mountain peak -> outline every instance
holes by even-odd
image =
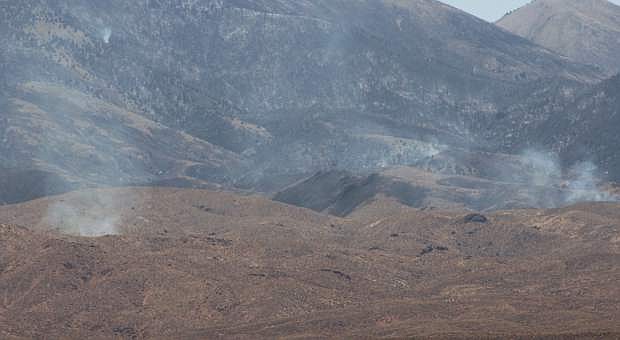
[[[601,68],[611,75],[620,71],[620,61],[617,57],[620,51],[620,7],[606,0],[534,0],[528,4],[508,14],[497,22],[498,26],[581,63],[593,64]]]
[[[535,6],[558,7],[556,8],[561,9],[568,10],[578,8],[591,8],[611,6],[617,6],[607,0],[533,0],[527,4],[522,7]]]

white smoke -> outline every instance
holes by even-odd
[[[121,212],[124,206],[130,203],[128,200],[129,190],[123,190],[123,195],[115,192],[108,192],[104,190],[89,190],[72,193],[68,195],[61,200],[53,203],[48,207],[46,215],[43,220],[44,223],[61,232],[74,235],[89,237],[96,237],[108,235],[115,235],[120,233],[120,225],[122,221],[122,216]]]
[[[567,169],[563,169],[560,158],[556,153],[530,149],[521,154],[525,164],[524,173],[520,176],[525,178],[529,187],[536,188],[547,188],[551,191],[558,190],[562,190],[562,195],[560,199],[562,205],[568,205],[583,202],[605,202],[620,201],[620,197],[612,194],[601,189],[604,181],[598,168],[593,162],[587,161],[581,162],[574,165]]]
[[[524,175],[526,176],[528,183],[534,186],[547,187],[553,186],[560,183],[562,176],[562,170],[558,156],[554,153],[541,151],[532,149],[528,149],[520,155],[525,159],[525,171]]]
[[[101,35],[102,39],[107,45],[110,41],[110,39],[112,35],[112,31],[111,28],[107,27],[106,27],[102,30]]]
[[[599,189],[603,183],[597,166],[591,162],[583,162],[575,165],[568,171],[570,178],[568,185],[569,193],[566,199],[568,203],[574,203],[587,201],[602,202],[616,201],[620,200],[620,197],[617,196]]]

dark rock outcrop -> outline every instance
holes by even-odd
[[[364,176],[357,176],[345,171],[330,171],[328,172],[320,172],[309,178],[285,189],[274,196],[274,200],[281,202],[311,209],[317,211],[323,211],[336,216],[345,216],[351,213],[358,207],[370,201],[378,195],[384,195],[395,199],[404,204],[414,207],[419,207],[426,196],[426,189],[376,174]]]
[[[483,224],[488,222],[488,218],[485,216],[481,214],[477,214],[473,213],[475,214],[470,214],[464,217],[463,220],[466,223],[479,223]]]

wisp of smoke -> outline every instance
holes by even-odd
[[[526,171],[526,176],[529,183],[534,186],[548,187],[559,183],[562,176],[562,170],[560,164],[559,157],[555,154],[547,152],[543,152],[538,150],[529,149],[522,153],[522,157],[525,159]]]
[[[111,39],[112,32],[111,28],[107,27],[103,29],[101,34],[103,39],[104,43],[108,44],[110,41],[110,37]]]
[[[604,182],[597,167],[593,162],[587,161],[581,162],[574,165],[567,170],[562,168],[559,156],[555,153],[529,149],[522,153],[521,156],[524,160],[526,165],[525,170],[526,185],[530,188],[547,188],[551,192],[558,188],[562,188],[562,194],[559,201],[560,205],[568,205],[583,202],[603,202],[620,201],[620,197],[614,195],[608,192],[601,190],[601,186]]]
[[[620,198],[608,192],[603,191],[599,189],[602,183],[598,168],[594,163],[588,161],[576,164],[568,171],[571,178],[568,183],[569,193],[566,198],[567,203],[574,203],[588,201],[598,202],[613,201],[618,201]]]
[[[124,199],[115,194],[109,194],[104,191],[97,190],[95,191],[83,191],[72,194],[62,201],[57,202],[49,206],[44,221],[46,224],[64,233],[81,236],[90,237],[95,237],[109,235],[114,235],[119,233],[119,225],[122,220],[120,212],[123,207]]]

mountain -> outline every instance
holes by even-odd
[[[570,168],[589,163],[595,166],[598,177],[618,182],[620,178],[620,156],[614,146],[618,144],[618,137],[615,132],[620,123],[620,77],[616,76],[594,85],[579,87],[567,87],[563,85],[551,85],[543,92],[534,91],[528,100],[503,107],[495,117],[481,121],[483,139],[510,154],[521,154],[533,151],[564,172]]]
[[[620,137],[616,132],[620,122],[620,76],[615,76],[581,93],[576,99],[557,109],[553,117],[533,132],[537,140],[558,150],[564,157],[565,163],[574,163],[584,159],[590,159],[601,165],[601,169],[605,169],[607,178],[616,181],[620,181],[620,155],[613,146],[620,142]],[[544,134],[545,131],[555,131],[555,134]]]
[[[204,180],[227,176],[232,168],[239,165],[239,156],[222,148],[196,138],[179,130],[172,129],[121,107],[69,87],[48,82],[28,82],[6,92],[0,106],[0,110],[3,114],[0,123],[0,138],[3,142],[0,148],[3,167],[11,169],[32,168],[58,175],[64,182],[85,185],[109,184],[122,185],[145,182],[157,178],[159,173],[165,171],[167,176],[182,177],[196,169],[208,169],[210,173]]]
[[[0,87],[0,134],[4,141],[0,155],[4,167],[49,173],[63,180],[53,188],[154,183],[217,183],[251,190],[272,191],[325,167],[352,170],[413,163],[449,148],[470,148],[486,143],[478,139],[479,120],[497,115],[498,108],[521,99],[512,95],[534,88],[546,89],[551,80],[572,88],[597,81],[602,76],[592,68],[570,62],[530,42],[441,3],[429,0],[389,1],[299,1],[285,0],[241,1],[188,1],[150,0],[102,2],[86,0],[69,3],[51,0],[39,0],[24,2],[3,2],[0,7],[0,73],[2,80]]]
[[[602,68],[608,75],[612,75],[620,71],[620,61],[618,57],[620,53],[620,7],[606,0],[534,0],[528,4],[508,14],[498,21],[497,25],[509,31],[579,62],[596,65]]]
[[[620,336],[618,283],[620,253],[617,230],[620,219],[618,204],[583,204],[562,209],[504,211],[481,216],[455,211],[422,211],[405,207],[390,199],[381,199],[357,209],[344,220],[273,202],[264,198],[209,191],[180,189],[126,188],[78,192],[0,208],[0,293],[0,336],[4,339],[39,338],[108,338],[189,339],[222,338],[266,339],[281,338],[478,338],[569,339],[612,338]],[[92,211],[81,208],[87,199],[99,199],[102,207],[120,216],[117,233],[103,237],[80,237],[87,229],[69,229],[73,225],[91,228],[88,216]],[[54,211],[71,205],[74,213],[63,220],[54,219]]]

